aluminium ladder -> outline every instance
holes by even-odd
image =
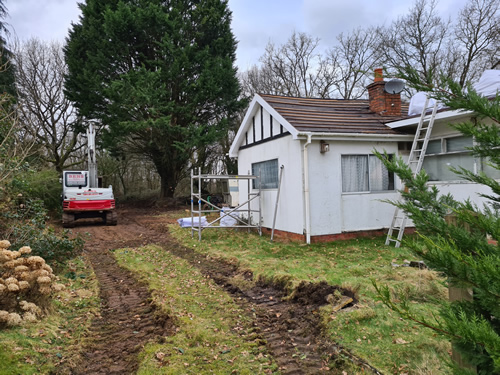
[[[413,176],[416,176],[420,171],[422,167],[428,144],[431,135],[438,106],[438,100],[435,101],[430,118],[425,120],[429,102],[429,98],[427,97],[421,114],[408,160],[408,164],[413,172]],[[408,217],[406,213],[397,206],[395,210],[391,225],[388,232],[385,244],[390,246],[391,242],[395,242],[395,248],[400,247],[401,241],[405,230]],[[397,232],[397,236],[393,237],[394,232]],[[405,188],[403,185],[403,191]]]

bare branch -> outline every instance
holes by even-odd
[[[55,42],[48,43],[32,38],[18,47],[15,56],[16,70],[16,78],[19,102],[18,109],[20,121],[29,135],[38,141],[40,155],[42,159],[48,161],[60,172],[64,169],[76,150],[80,147],[78,135],[83,131],[83,122],[70,101],[64,96],[64,76],[67,70],[61,45]]]

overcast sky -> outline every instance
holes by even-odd
[[[241,72],[257,62],[264,51],[266,45],[270,40],[277,44],[284,43],[294,30],[312,35],[321,39],[321,45],[325,48],[334,44],[336,36],[343,32],[348,32],[356,27],[372,25],[387,25],[399,15],[406,14],[414,0],[229,0],[229,6],[233,13],[232,28],[238,42],[237,63]],[[14,33],[21,41],[34,36],[44,40],[57,40],[63,43],[72,22],[77,23],[80,13],[77,3],[84,0],[5,0],[9,15],[7,21]],[[453,18],[467,0],[439,0],[438,11],[441,16]]]

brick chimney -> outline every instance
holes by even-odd
[[[383,69],[379,68],[375,69],[374,82],[367,86],[369,97],[369,105],[370,111],[387,116],[401,116],[401,98],[400,93],[392,94],[387,93],[384,89],[386,83],[383,78]]]

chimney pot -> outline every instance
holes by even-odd
[[[382,68],[378,68],[373,72],[375,72],[374,77],[374,82],[378,82],[383,81],[383,70]]]

